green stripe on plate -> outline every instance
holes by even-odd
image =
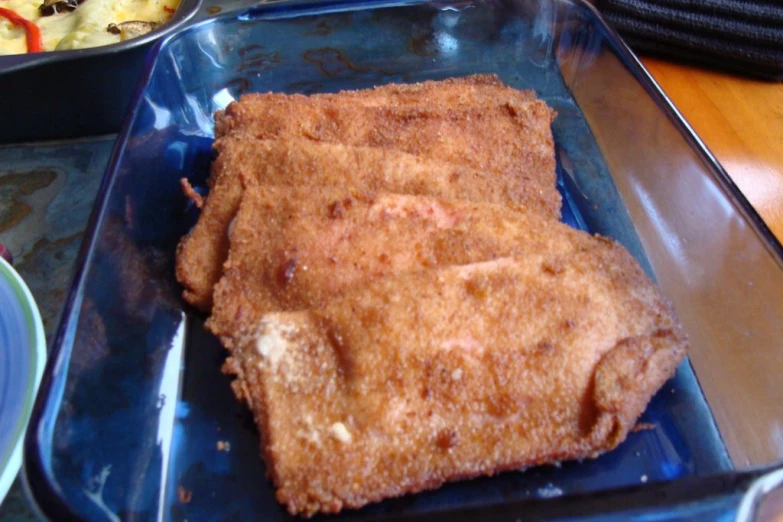
[[[43,335],[42,326],[39,312],[31,294],[18,274],[4,259],[0,258],[0,274],[8,283],[18,301],[24,316],[30,344],[28,352],[30,356],[30,362],[27,381],[28,386],[25,392],[25,402],[23,408],[23,420],[15,426],[13,436],[14,444],[0,459],[0,472],[5,472],[7,466],[20,446],[21,440],[32,410],[36,392],[43,368],[43,363],[40,359],[46,355],[45,342]],[[43,350],[42,356],[39,357],[41,350]]]

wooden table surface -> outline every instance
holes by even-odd
[[[643,58],[642,62],[718,160],[777,237],[783,242],[783,83],[764,82],[650,58]]]

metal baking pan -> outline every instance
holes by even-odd
[[[204,316],[183,304],[172,270],[177,243],[194,221],[195,211],[180,190],[183,176],[199,189],[205,187],[212,155],[214,113],[246,92],[309,93],[490,72],[514,87],[534,90],[559,113],[553,125],[565,222],[619,240],[646,266],[676,307],[692,343],[688,360],[654,398],[641,420],[648,428],[631,433],[620,447],[596,459],[538,467],[445,485],[440,489],[383,502],[344,516],[365,521],[515,520],[749,520],[761,496],[783,480],[783,407],[779,386],[783,365],[783,248],[630,52],[585,0],[322,0],[318,2],[282,2],[202,21],[157,43],[116,144],[84,240],[25,441],[25,479],[36,505],[51,519],[125,521],[288,520],[264,474],[255,426],[244,406],[235,401],[228,377],[219,372],[226,352],[203,327]]]
[[[0,56],[0,144],[28,141],[68,138],[118,132],[137,83],[143,71],[146,57],[153,43],[160,38],[174,33],[199,12],[202,0],[183,0],[168,23],[156,30],[132,40],[95,48],[27,54]]]

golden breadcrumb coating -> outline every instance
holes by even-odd
[[[242,96],[239,103],[250,109],[261,106],[273,100],[291,100],[296,101],[304,99],[321,102],[337,101],[364,107],[394,107],[399,108],[424,107],[436,105],[455,108],[475,107],[494,102],[499,98],[523,103],[537,99],[535,93],[529,90],[518,90],[504,85],[495,74],[479,74],[463,77],[432,80],[409,84],[387,84],[368,89],[352,90],[344,90],[337,93],[320,93],[308,95],[273,93],[251,93]],[[215,134],[217,138],[237,129],[224,126],[224,111],[217,111]]]
[[[220,137],[232,134],[267,139],[302,138],[311,140],[399,150],[416,155],[469,167],[488,173],[523,176],[537,182],[536,188],[543,191],[555,191],[555,159],[551,124],[556,114],[531,91],[522,91],[502,85],[494,76],[476,76],[435,82],[431,81],[415,85],[382,86],[375,89],[316,95],[253,94],[244,96],[215,115],[215,135]]]
[[[400,272],[420,270],[436,266],[484,261],[504,256],[571,252],[590,240],[590,236],[551,219],[516,211],[500,205],[463,202],[448,202],[428,197],[393,194],[371,195],[324,187],[315,192],[308,188],[260,186],[246,190],[232,230],[231,248],[224,275],[214,290],[214,307],[206,326],[228,346],[244,325],[254,326],[262,315],[274,311],[300,310],[323,305],[346,290],[374,279]]]
[[[226,137],[217,140],[215,144],[217,155],[212,167],[211,190],[202,214],[194,228],[181,242],[177,258],[177,278],[184,288],[184,299],[198,308],[208,310],[211,306],[213,289],[223,272],[222,266],[227,258],[229,243],[227,230],[237,210],[244,187],[266,184],[292,187],[329,185],[348,187],[361,191],[382,191],[436,196],[445,199],[494,203],[523,208],[556,219],[560,217],[560,198],[553,186],[550,190],[539,189],[536,182],[523,175],[490,175],[467,167],[436,161],[394,150],[349,146],[298,139],[284,140],[261,140]]]
[[[235,375],[234,392],[250,406],[261,433],[263,454],[279,500],[293,514],[332,513],[388,498],[438,487],[445,482],[567,459],[594,457],[622,442],[657,389],[670,377],[685,354],[687,342],[673,312],[628,253],[610,241],[591,237],[587,246],[567,255],[530,255],[522,259],[503,258],[479,264],[447,267],[383,278],[353,288],[339,298],[310,311],[268,313],[239,340],[224,370]]]

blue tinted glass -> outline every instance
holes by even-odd
[[[554,127],[558,151],[560,189],[564,196],[564,220],[572,226],[608,235],[622,242],[648,267],[633,227],[584,118],[561,79],[556,53],[606,51],[602,31],[578,46],[560,47],[570,24],[595,24],[589,10],[558,1],[530,11],[500,3],[461,3],[411,6],[269,20],[262,17],[295,14],[301,7],[280,4],[245,15],[206,22],[165,42],[153,63],[130,126],[113,159],[103,201],[75,293],[57,340],[60,362],[38,435],[43,466],[32,477],[40,497],[46,489],[72,511],[89,519],[253,520],[285,518],[264,475],[255,428],[249,413],[234,398],[220,367],[225,355],[218,342],[204,331],[201,316],[183,305],[172,269],[177,242],[195,221],[196,212],[181,193],[179,179],[186,176],[203,191],[212,155],[213,113],[246,91],[315,92],[364,87],[391,81],[413,81],[492,71],[514,87],[534,89],[560,113]],[[632,433],[618,449],[595,460],[537,468],[448,485],[436,491],[385,502],[344,516],[351,518],[380,513],[403,514],[564,495],[721,472],[732,468],[690,365],[686,362],[654,399],[641,420],[651,428]]]

